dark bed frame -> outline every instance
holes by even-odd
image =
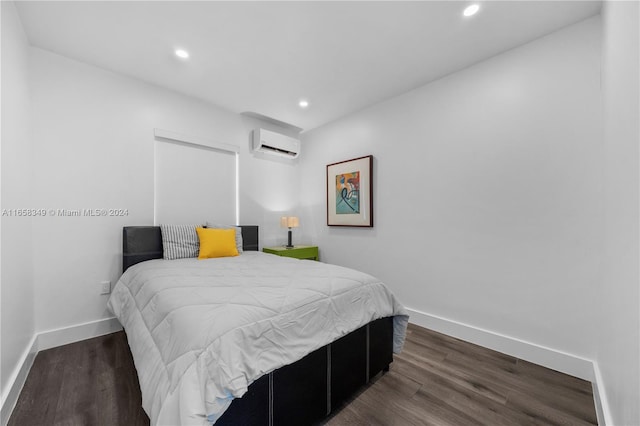
[[[236,399],[215,424],[227,426],[276,426],[285,425],[300,426],[321,424],[327,417],[340,408],[377,374],[388,371],[393,358],[393,332],[392,317],[386,317],[374,321],[313,352],[298,361],[263,376],[251,384],[243,397]],[[163,257],[161,232],[158,226],[123,227],[123,272],[129,267],[140,262]],[[243,251],[258,251],[258,226],[242,226]]]

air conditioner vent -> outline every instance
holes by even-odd
[[[253,135],[253,147],[255,152],[259,152],[271,154],[292,159],[298,157],[300,150],[300,140],[275,132],[263,129],[255,129]]]

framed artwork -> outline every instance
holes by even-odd
[[[372,178],[373,156],[367,156],[327,165],[327,226],[333,226],[373,227]]]

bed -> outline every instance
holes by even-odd
[[[199,261],[195,259],[163,260],[162,234],[158,226],[123,228],[123,275],[116,285],[108,305],[122,324],[127,335],[140,381],[144,408],[154,425],[307,425],[318,424],[347,401],[363,386],[381,372],[388,371],[393,355],[401,349],[408,318],[404,309],[383,284],[371,276],[349,269],[314,261],[286,258],[258,252],[258,226],[241,226],[243,253],[238,257]]]

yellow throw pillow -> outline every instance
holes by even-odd
[[[235,235],[236,229],[196,228],[200,244],[199,254],[198,259],[238,256],[239,254],[236,245]]]

